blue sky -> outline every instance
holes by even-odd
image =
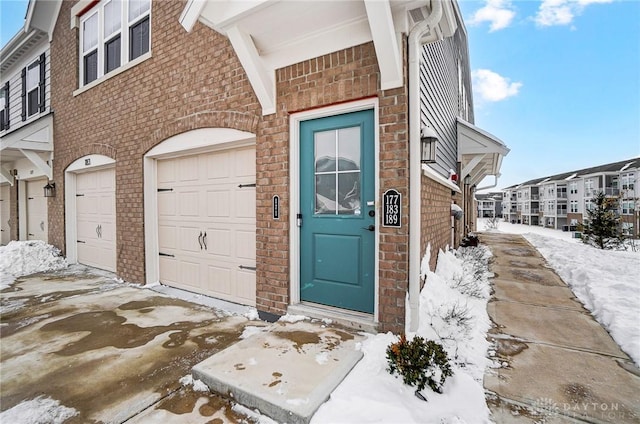
[[[498,189],[534,178],[640,156],[640,2],[633,0],[616,1],[598,0],[550,0],[546,1],[460,0],[460,6],[467,28],[473,78],[476,125],[500,138],[511,150],[503,162]]]
[[[468,32],[473,81],[476,125],[498,137],[512,150],[502,163],[502,174],[497,189],[538,177],[640,156],[640,0],[551,0],[533,1],[483,0],[458,0]],[[28,0],[0,0],[1,32],[0,44],[4,45],[22,26]]]

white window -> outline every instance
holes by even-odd
[[[150,51],[150,12],[151,4],[150,0],[103,0],[83,16],[80,27],[81,51],[80,67],[81,85],[85,85],[101,77]]]
[[[626,222],[622,222],[622,229],[623,235],[628,236],[632,236],[634,232],[634,227],[633,223]]]
[[[0,131],[9,130],[9,82],[7,81],[4,86],[0,90]]]
[[[634,200],[623,200],[621,204],[622,208],[622,214],[626,215],[630,215],[633,214],[634,210],[635,204]]]
[[[551,213],[554,212],[555,206],[555,202],[550,201],[550,202],[547,203],[547,211]]]
[[[26,91],[27,95],[26,99],[27,105],[27,116],[31,116],[38,113],[40,104],[39,105],[40,95],[39,87],[40,85],[40,62],[36,61],[27,67],[26,76]]]
[[[577,182],[571,182],[569,186],[570,192],[570,194],[577,194],[578,190],[577,186]]]
[[[622,174],[621,180],[622,184],[622,189],[625,190],[634,190],[635,177],[635,173],[628,173],[626,174]]]
[[[594,204],[592,200],[593,199],[586,199],[585,202],[585,211],[593,211],[594,209]]]
[[[573,213],[578,213],[578,201],[576,200],[571,200],[570,203],[570,212]]]
[[[30,117],[35,115],[45,110],[45,53],[43,53],[35,60],[22,69],[21,80],[21,88],[22,110],[21,117],[23,122]]]
[[[585,196],[592,196],[595,194],[594,191],[594,180],[592,179],[588,179],[584,181],[585,191]]]

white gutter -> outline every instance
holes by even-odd
[[[420,221],[421,217],[421,155],[420,128],[421,124],[420,113],[420,101],[419,70],[422,44],[420,40],[425,34],[435,30],[434,25],[438,23],[442,16],[442,0],[431,0],[431,13],[426,19],[416,24],[410,31],[408,45],[409,67],[408,65],[409,79],[409,157],[410,166],[409,207],[410,211],[409,218],[409,298],[410,314],[409,331],[414,332],[418,330],[419,318],[420,273],[421,231]]]
[[[479,187],[481,188],[476,188],[476,191],[478,191],[493,188],[497,186],[500,174],[496,175],[493,175],[495,179],[493,184],[487,186]]]

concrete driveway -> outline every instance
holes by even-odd
[[[230,316],[221,311],[166,296],[150,290],[115,282],[110,274],[99,275],[85,267],[73,267],[68,270],[20,278],[11,287],[1,291],[0,408],[7,418],[10,409],[35,399],[49,399],[59,402],[61,408],[73,408],[77,413],[65,422],[87,423],[94,422],[238,422],[246,417],[236,414],[227,401],[209,393],[197,392],[179,380],[190,373],[194,365],[239,340],[246,326],[263,326],[262,322],[248,320],[241,316]]]

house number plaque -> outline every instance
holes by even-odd
[[[401,228],[402,204],[401,193],[394,189],[389,189],[383,193],[383,227],[394,227]]]
[[[274,220],[279,220],[280,218],[280,199],[278,195],[274,195],[273,198],[273,205],[272,209],[273,217]]]

